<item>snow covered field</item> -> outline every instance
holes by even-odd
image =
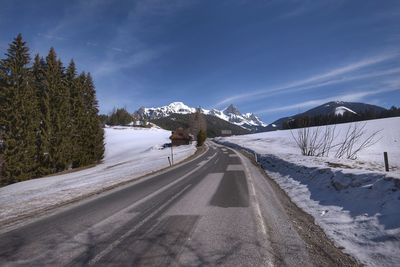
[[[0,225],[5,222],[16,217],[21,216],[38,211],[47,209],[65,202],[85,196],[107,188],[169,166],[167,157],[170,156],[170,149],[161,149],[162,144],[169,142],[170,131],[154,128],[142,128],[114,127],[105,129],[105,135],[106,149],[104,162],[94,167],[66,174],[56,175],[27,181],[14,184],[0,188]],[[174,157],[175,163],[179,162],[193,154],[196,151],[195,144],[187,146],[181,146],[174,149]]]
[[[266,171],[288,194],[297,205],[315,218],[316,223],[320,225],[329,237],[334,240],[336,244],[368,266],[398,266],[400,259],[400,118],[389,118],[377,120],[368,121],[366,127],[368,134],[381,129],[379,142],[360,153],[357,160],[337,159],[333,157],[334,153],[329,157],[310,157],[302,156],[294,140],[290,131],[279,131],[248,135],[219,138],[216,141],[233,146],[239,146],[258,154],[258,160]],[[383,151],[388,152],[391,169],[388,173],[384,172],[383,157]],[[340,132],[335,140],[341,140],[349,124],[339,124],[335,130]]]

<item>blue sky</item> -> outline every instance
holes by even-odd
[[[46,1],[0,0],[0,51],[3,56],[8,44],[18,33],[22,33],[33,53],[45,56],[52,45],[66,64],[73,57],[79,69],[91,72],[95,80],[101,112],[107,113],[114,107],[127,107],[131,112],[142,106],[159,106],[175,101],[182,101],[191,106],[222,109],[232,102],[243,112],[254,112],[267,122],[308,109],[331,100],[358,101],[381,105],[387,107],[400,104],[400,0],[354,1],[328,0],[310,1],[289,1],[282,0],[260,1],[229,0],[225,1],[185,0],[110,1],[102,0],[78,1]]]

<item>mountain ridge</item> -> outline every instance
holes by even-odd
[[[283,124],[287,121],[302,117],[311,117],[329,115],[342,116],[346,113],[351,113],[355,115],[367,112],[374,112],[379,113],[388,109],[375,105],[365,103],[357,102],[334,101],[330,101],[323,104],[310,109],[304,112],[292,115],[293,116],[283,117],[278,119],[273,122],[266,127],[266,131],[270,131],[279,130],[283,128]]]
[[[241,113],[238,108],[231,104],[226,108],[222,110],[213,109],[209,110],[201,108],[202,107],[197,108],[191,107],[187,105],[182,102],[177,101],[164,106],[158,107],[153,107],[149,108],[143,107],[139,108],[135,113],[134,111],[134,116],[138,119],[154,120],[164,118],[169,116],[172,114],[190,114],[200,110],[203,114],[217,117],[223,120],[251,131],[256,131],[260,128],[264,128],[268,125],[265,123],[253,113]]]
[[[280,118],[269,124],[265,123],[253,113],[241,113],[235,105],[231,104],[224,109],[220,110],[216,109],[205,109],[200,107],[196,108],[188,106],[182,102],[177,101],[164,106],[148,108],[142,107],[137,110],[134,114],[135,119],[144,119],[150,121],[158,120],[163,118],[167,118],[173,114],[187,115],[200,110],[204,115],[216,117],[224,121],[247,130],[253,133],[257,132],[261,132],[279,130],[283,129],[284,123],[288,121],[303,117],[310,117],[331,115],[338,116],[342,116],[349,113],[356,115],[368,112],[372,112],[379,113],[388,109],[375,105],[358,102],[332,101],[320,105],[303,112],[286,117]]]

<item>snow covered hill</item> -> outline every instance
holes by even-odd
[[[265,127],[268,125],[263,122],[256,116],[252,113],[248,113],[242,114],[235,106],[231,105],[226,108],[222,110],[213,109],[209,110],[201,108],[200,107],[200,111],[205,114],[215,116],[223,120],[250,130],[254,129],[254,127]],[[170,116],[172,114],[188,114],[196,112],[196,108],[190,107],[182,102],[174,102],[166,106],[149,108],[142,107],[133,114],[140,119],[145,119],[150,120],[162,118]]]
[[[0,225],[15,218],[47,209],[103,190],[134,179],[141,176],[169,166],[168,157],[171,153],[171,149],[162,149],[162,145],[169,142],[170,131],[154,128],[115,127],[105,128],[105,138],[106,148],[104,162],[94,167],[73,172],[25,181],[0,188]],[[174,149],[174,156],[175,162],[179,162],[196,152],[195,144],[186,146],[180,146]]]
[[[339,246],[344,247],[346,252],[352,255],[368,266],[398,266],[400,259],[400,117],[389,118],[359,122],[359,126],[365,124],[366,136],[380,130],[378,141],[372,146],[360,152],[357,160],[339,159],[333,157],[336,147],[331,152],[329,157],[318,157],[302,156],[293,138],[292,132],[295,136],[298,130],[277,131],[246,135],[218,138],[218,141],[235,147],[239,146],[257,154],[259,162],[270,176],[280,185],[297,205],[315,218],[316,223],[320,225],[328,236]],[[345,138],[349,123],[336,125],[336,133],[335,142]],[[388,152],[391,171],[384,172],[383,154],[384,151]]]
[[[387,109],[379,106],[363,103],[353,102],[335,101],[331,101],[301,113],[286,117],[281,118],[268,125],[267,131],[281,130],[284,122],[293,119],[304,117],[326,116],[329,115],[343,115],[347,112],[353,114],[359,114],[368,112],[375,113],[379,113]]]

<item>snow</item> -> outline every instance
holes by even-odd
[[[340,107],[336,107],[335,110],[335,114],[336,116],[341,115],[342,115],[346,112],[351,112],[349,113],[357,114],[357,113],[350,109],[344,106],[338,106]]]
[[[230,113],[224,113],[224,111],[213,109],[209,110],[201,108],[201,111],[203,114],[215,116],[221,119],[237,125],[247,129],[245,126],[247,125],[254,126],[268,126],[253,114],[249,113],[238,115]],[[149,117],[166,117],[170,115],[175,113],[180,114],[188,114],[196,112],[196,108],[191,107],[187,105],[182,102],[173,102],[168,105],[159,107],[144,108],[144,113]]]
[[[400,260],[400,117],[367,121],[366,128],[369,134],[381,129],[380,140],[376,144],[360,153],[357,160],[339,159],[334,158],[333,153],[328,157],[310,157],[302,156],[297,148],[290,131],[278,131],[248,135],[219,138],[216,141],[233,146],[239,146],[257,154],[260,163],[266,171],[287,193],[298,206],[314,217],[316,222],[336,244],[368,266],[396,266]],[[383,157],[384,150],[388,152],[391,169],[388,173],[384,172]],[[339,124],[336,128],[339,133],[336,140],[342,139],[349,124]]]
[[[169,137],[171,132],[157,128],[114,127],[105,129],[105,140],[106,144],[105,157],[103,163],[91,168],[81,170],[65,174],[56,175],[27,181],[14,184],[0,188],[0,225],[5,222],[16,217],[37,211],[44,210],[63,203],[86,196],[127,181],[133,180],[141,176],[169,166],[168,157],[171,151],[169,148],[162,150],[162,144],[170,142]],[[174,147],[174,157],[175,163],[181,161],[194,153],[196,149],[194,143],[193,145]]]
[[[186,105],[182,102],[173,102],[168,105],[154,108],[155,107],[150,108],[146,108],[144,109],[146,114],[150,114],[153,113],[158,115],[156,116],[167,116],[174,113],[184,114],[188,114],[193,113],[197,110],[194,108],[192,108]]]

